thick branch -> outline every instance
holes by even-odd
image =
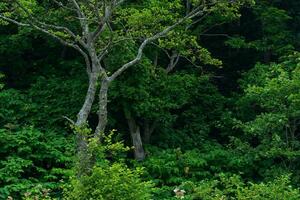
[[[95,98],[97,87],[97,82],[99,78],[99,75],[96,73],[92,73],[90,76],[89,81],[89,85],[85,99],[84,103],[80,111],[77,115],[77,119],[76,124],[78,126],[84,125],[87,121],[89,115]]]
[[[200,14],[201,13],[200,8],[197,8],[191,12],[186,16],[183,18],[182,18],[174,24],[166,28],[162,31],[153,36],[148,38],[143,41],[138,50],[138,52],[135,58],[129,62],[125,64],[115,72],[109,77],[110,81],[114,80],[117,77],[130,67],[136,64],[140,61],[142,57],[143,51],[147,44],[148,44],[155,40],[165,36],[172,30],[180,24],[187,20],[188,19],[190,19]]]

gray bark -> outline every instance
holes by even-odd
[[[87,119],[92,107],[92,105],[94,101],[97,88],[97,84],[98,78],[99,77],[97,73],[92,73],[89,77],[89,85],[85,99],[84,103],[82,107],[77,115],[77,119],[76,124],[77,126],[81,126],[85,124],[87,121]]]
[[[141,137],[140,128],[134,119],[131,115],[130,111],[127,111],[126,108],[124,110],[126,119],[127,119],[128,124],[131,137],[134,149],[134,156],[136,160],[141,161],[145,159],[145,152],[143,148],[143,145]]]
[[[108,90],[110,81],[105,77],[103,77],[102,80],[100,89],[99,94],[99,102],[98,119],[98,123],[97,127],[95,131],[95,136],[97,137],[101,140],[105,130],[107,123],[107,112],[108,94]]]
[[[97,82],[99,78],[98,74],[96,73],[92,73],[90,74],[89,75],[89,84],[87,92],[84,103],[80,111],[77,115],[77,120],[75,124],[75,125],[79,127],[83,127],[87,123],[87,119],[89,115],[94,101],[97,88]],[[77,175],[78,176],[89,173],[92,167],[92,164],[90,156],[88,154],[87,140],[86,135],[83,135],[80,131],[76,133],[77,155],[77,156],[79,160],[79,166],[80,168]]]
[[[129,119],[128,118],[128,123],[132,140],[134,148],[134,156],[136,160],[141,161],[145,159],[145,153],[143,147],[140,131],[140,127],[137,125],[136,124],[133,118]]]

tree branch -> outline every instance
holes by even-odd
[[[116,1],[115,5],[118,6],[125,2],[125,0],[118,0],[120,1]]]
[[[64,4],[60,1],[54,0],[52,0],[54,3],[63,8],[67,10],[74,11],[76,12],[76,10],[69,7]]]
[[[77,41],[85,48],[87,48],[87,46],[82,39],[78,38],[76,34],[74,33],[69,29],[67,27],[54,25],[45,23],[46,22],[42,22],[39,20],[34,16],[21,4],[17,1],[16,2],[16,3],[27,15],[30,19],[31,20],[27,20],[29,25],[34,26],[36,26],[49,32],[49,29],[55,29],[59,31],[63,31],[70,35],[71,37]],[[65,40],[63,39],[61,38],[61,40]],[[35,23],[37,24],[34,24]]]
[[[108,49],[109,49],[113,42],[112,43],[113,39],[113,31],[109,23],[108,22],[106,23],[108,28],[109,28],[110,34],[109,40],[105,47],[100,51],[102,53],[98,56],[97,56],[99,60],[103,60],[101,59],[108,53]]]
[[[25,26],[30,27],[30,24],[20,22],[10,18],[4,16],[0,14],[0,18],[8,22],[15,24],[19,26]]]
[[[81,54],[83,55],[87,66],[87,70],[88,74],[91,72],[90,67],[90,62],[88,56],[78,45],[71,43],[70,43],[66,41],[54,34],[49,31],[50,30],[44,29],[32,23],[23,23],[10,18],[4,16],[0,14],[0,18],[8,22],[15,24],[19,26],[33,27],[35,29],[47,34],[48,35],[60,41],[63,45],[71,47],[77,50]]]
[[[99,25],[96,29],[92,34],[92,39],[94,42],[105,29],[108,23],[109,18],[111,17],[112,12],[112,8],[109,4],[108,6],[105,6],[104,16],[99,24]]]
[[[27,14],[29,18],[28,23],[23,23],[10,18],[4,16],[0,14],[0,18],[1,18],[7,21],[15,24],[19,26],[24,26],[31,27],[44,33],[60,41],[63,45],[71,47],[75,49],[84,57],[87,68],[87,72],[90,76],[91,70],[91,66],[90,61],[88,56],[81,47],[74,43],[69,42],[53,33],[51,32],[53,31],[48,29],[54,29],[63,31],[67,33],[76,41],[85,48],[87,48],[87,46],[84,42],[83,40],[79,39],[78,38],[71,30],[66,27],[48,24],[44,23],[46,22],[41,22],[36,18],[22,5],[17,1],[16,0],[16,4]],[[55,0],[52,0],[58,3],[60,3]]]
[[[144,48],[146,47],[146,45],[155,40],[167,35],[168,33],[180,24],[187,20],[188,19],[190,19],[202,13],[199,7],[189,13],[189,14],[182,18],[172,25],[166,28],[162,31],[149,38],[145,39],[139,47],[138,52],[135,58],[129,62],[125,64],[111,75],[109,78],[109,81],[112,81],[130,67],[136,64],[141,60]]]
[[[88,27],[87,19],[85,15],[81,9],[77,1],[75,0],[70,0],[73,4],[76,10],[81,26],[83,30],[83,34],[86,38],[88,41],[90,36],[89,33],[89,25]]]

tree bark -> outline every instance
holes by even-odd
[[[107,123],[107,112],[108,94],[108,90],[110,81],[105,77],[103,77],[101,83],[101,85],[99,93],[99,102],[98,119],[98,123],[97,127],[95,131],[95,136],[99,138],[101,140],[105,130]]]
[[[77,119],[76,124],[78,126],[80,126],[86,123],[87,121],[87,119],[92,107],[92,105],[94,101],[97,88],[97,83],[99,75],[96,73],[92,73],[89,78],[89,85],[85,99],[84,103],[82,107],[77,115]]]
[[[75,124],[79,129],[79,130],[76,134],[77,154],[77,156],[79,160],[79,168],[77,176],[82,176],[83,174],[87,174],[91,170],[92,166],[91,160],[88,154],[88,150],[87,143],[86,135],[84,135],[80,132],[80,127],[82,127],[87,124],[87,119],[89,115],[95,98],[97,87],[97,82],[99,78],[98,74],[96,73],[90,73],[89,76],[89,84],[84,103],[82,107],[77,115],[77,119]]]
[[[84,103],[82,107],[77,115],[77,119],[75,124],[77,127],[81,127],[85,125],[87,123],[87,119],[90,113],[92,105],[94,101],[97,87],[98,76],[99,75],[95,73],[91,73],[89,77],[89,84],[87,92]],[[78,133],[77,131],[76,136],[77,151],[80,155],[81,153],[80,157],[84,157],[84,155],[87,150],[87,145],[86,136],[79,132]]]
[[[128,112],[125,108],[124,110],[126,119],[127,119],[128,124],[131,137],[134,149],[134,156],[136,160],[141,161],[145,159],[145,153],[143,147],[143,145],[141,137],[140,128],[137,124],[133,117],[131,115],[129,110]]]
[[[145,159],[145,153],[143,147],[140,131],[140,127],[138,126],[133,118],[129,118],[131,119],[128,119],[128,123],[132,140],[134,148],[134,156],[136,160],[141,161]]]

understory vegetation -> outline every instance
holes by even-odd
[[[142,0],[56,0],[1,0],[0,5],[0,199],[7,200],[173,200],[177,199],[196,200],[300,200],[300,1],[290,0]]]

